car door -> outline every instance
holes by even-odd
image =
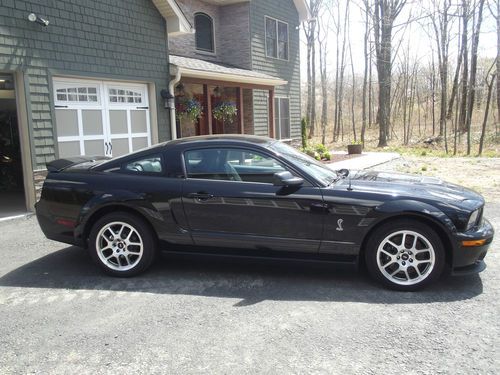
[[[288,170],[296,174],[273,156],[262,151],[233,147],[186,150],[184,154],[187,176],[183,184],[182,200],[189,227],[196,245],[308,252],[317,252],[321,240],[324,213],[323,202],[320,189],[305,181],[303,185],[291,188],[273,185],[274,173]]]

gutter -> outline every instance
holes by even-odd
[[[175,71],[175,76],[169,83],[168,89],[170,94],[173,99],[174,105],[171,106],[170,111],[170,116],[171,138],[172,140],[177,139],[176,117],[175,102],[175,85],[180,81],[181,77],[181,70],[179,67],[171,65],[170,71],[172,72]]]

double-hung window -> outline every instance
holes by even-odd
[[[266,56],[269,57],[285,60],[288,60],[288,53],[289,55],[288,47],[289,45],[288,24],[273,18],[265,16],[265,21],[266,45]]]

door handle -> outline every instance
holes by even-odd
[[[109,142],[110,148],[110,154],[112,154],[112,144],[113,143]]]
[[[188,198],[192,198],[197,200],[200,201],[205,201],[214,198],[214,195],[206,193],[190,193],[186,195]]]
[[[108,142],[105,142],[105,155],[106,157],[109,153],[108,148]]]

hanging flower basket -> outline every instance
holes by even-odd
[[[235,103],[229,102],[222,102],[215,106],[215,107],[212,111],[212,113],[215,119],[219,121],[225,121],[229,122],[233,120],[237,115],[237,108]]]
[[[176,101],[176,115],[178,120],[186,119],[193,122],[199,119],[203,112],[203,108],[201,104],[197,99],[193,98],[190,99],[186,98],[178,98]]]

